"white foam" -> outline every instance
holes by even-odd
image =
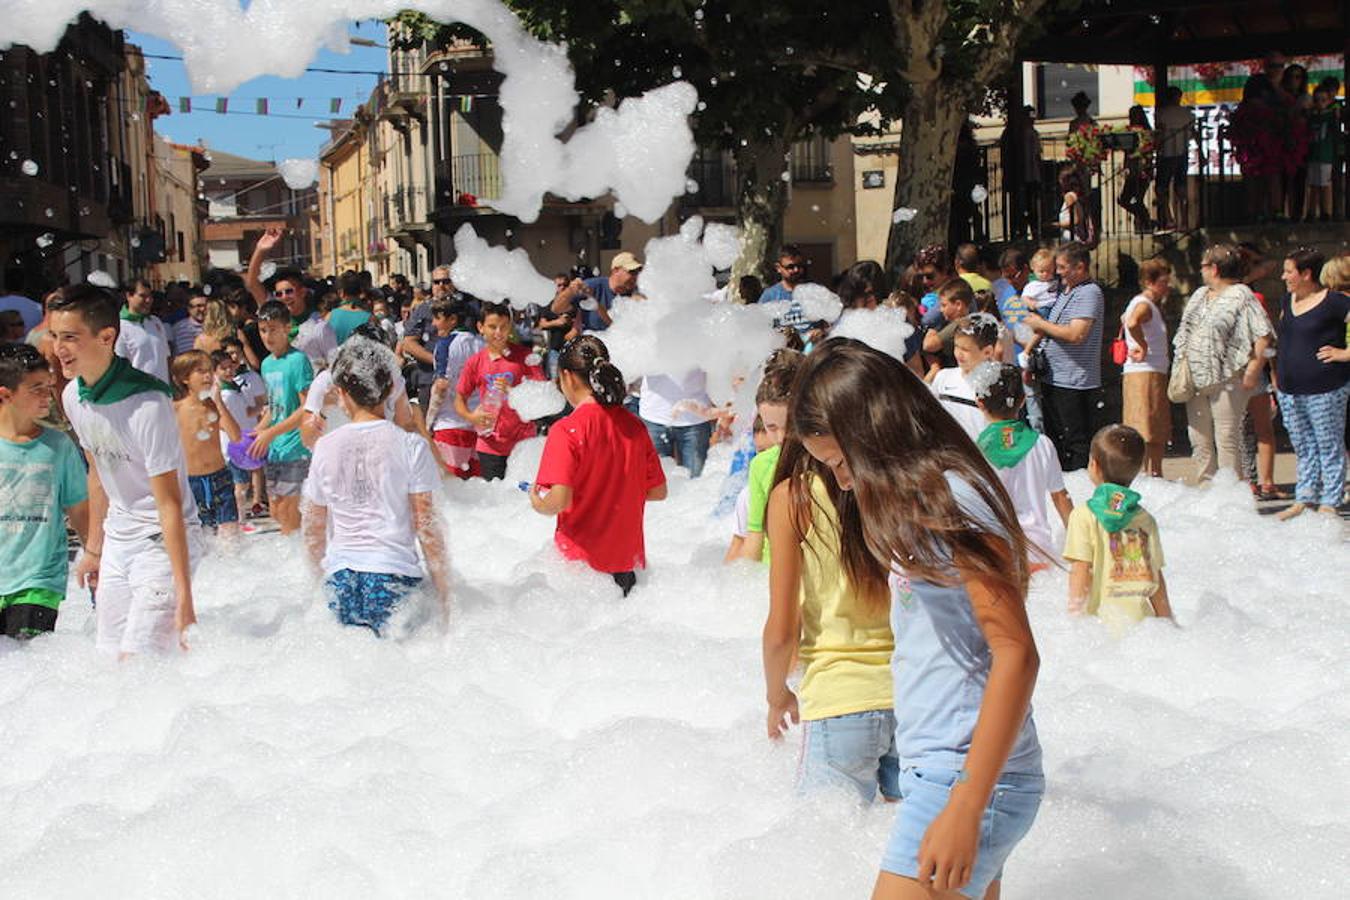
[[[844,311],[829,336],[858,340],[879,351],[886,353],[903,362],[905,358],[905,342],[915,331],[902,310],[889,307],[878,307],[874,309],[852,309]]]
[[[532,421],[561,413],[566,405],[566,400],[553,381],[539,381],[527,380],[511,389],[509,396],[510,407],[525,421]]]
[[[722,568],[723,531],[710,517],[730,449],[716,446],[702,480],[670,469],[672,499],[647,507],[649,570],[626,602],[606,577],[561,560],[550,545],[554,521],[533,513],[514,481],[533,480],[543,439],[531,439],[512,456],[508,483],[447,483],[439,501],[449,525],[454,604],[452,630],[397,644],[335,624],[294,540],[260,535],[208,553],[195,580],[200,626],[190,654],[118,665],[93,651],[86,594],[71,590],[54,635],[21,647],[0,638],[0,694],[6,763],[0,770],[6,897],[249,896],[549,898],[614,897],[638,885],[676,885],[679,897],[784,897],[865,897],[874,879],[895,807],[858,811],[844,795],[797,801],[792,786],[801,734],[778,746],[765,739],[759,640],[767,603],[766,570],[752,564]],[[1228,477],[1207,492],[1150,480],[1135,483],[1160,525],[1173,604],[1183,628],[1149,621],[1117,641],[1096,621],[1066,616],[1067,576],[1059,570],[1035,575],[1028,607],[1043,662],[1034,704],[1050,789],[1033,830],[1008,862],[1003,895],[1011,900],[1196,896],[1279,897],[1295,882],[1308,897],[1335,898],[1350,875],[1344,789],[1350,765],[1336,740],[1350,721],[1344,674],[1350,614],[1337,573],[1350,563],[1336,523],[1310,515],[1285,526],[1256,516],[1247,489]],[[1080,504],[1092,488],[1080,472],[1067,485]]]
[[[530,304],[546,305],[552,302],[555,295],[555,284],[536,270],[523,247],[509,250],[503,247],[490,245],[476,234],[472,226],[466,223],[455,233],[454,240],[456,258],[451,267],[451,276],[457,287],[481,299],[497,302],[509,301],[513,306],[523,309]]]
[[[319,169],[318,160],[312,159],[291,158],[281,161],[277,166],[285,184],[293,190],[301,190],[312,185],[318,180]]]

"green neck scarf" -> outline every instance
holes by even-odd
[[[159,391],[172,399],[173,393],[169,386],[153,376],[134,368],[124,357],[114,355],[112,362],[103,375],[92,385],[87,385],[83,378],[77,378],[78,399],[82,402],[104,405],[115,403],[138,393]]]
[[[120,311],[119,315],[121,320],[139,324],[145,320],[149,316],[132,312],[128,307],[123,307]]]
[[[301,325],[309,319],[309,311],[307,310],[298,317],[292,316],[291,321],[291,325],[288,332],[290,341],[294,342],[297,337]]]
[[[1110,483],[1100,484],[1086,504],[1107,532],[1113,534],[1125,528],[1139,510],[1140,495],[1126,487]]]
[[[228,392],[232,391],[237,392],[241,390],[238,384],[233,379],[228,379],[224,380],[219,380],[219,386],[223,392]]]
[[[1027,424],[1019,420],[1006,420],[991,423],[981,433],[977,441],[979,447],[992,464],[999,468],[1013,468],[1032,450],[1039,438],[1039,434]]]

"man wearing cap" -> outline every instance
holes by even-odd
[[[613,259],[609,276],[584,279],[574,279],[555,299],[551,307],[553,313],[561,315],[570,311],[580,313],[574,319],[574,330],[594,332],[606,330],[612,322],[610,313],[615,297],[630,296],[636,291],[638,275],[643,266],[634,254],[624,251],[617,254]],[[595,309],[580,308],[582,296],[596,300]]]

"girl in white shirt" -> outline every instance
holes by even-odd
[[[1145,474],[1162,478],[1162,458],[1172,434],[1171,405],[1167,395],[1168,374],[1170,369],[1167,332],[1161,305],[1170,292],[1171,266],[1162,259],[1149,259],[1140,265],[1141,293],[1132,299],[1120,317],[1129,356],[1123,366],[1122,391],[1122,423],[1139,431],[1146,443]]]
[[[424,572],[415,548],[419,544],[445,621],[448,614],[448,576],[444,540],[432,497],[440,477],[426,441],[383,418],[383,407],[394,386],[385,348],[368,341],[353,341],[342,347],[331,369],[340,404],[351,421],[318,439],[305,486],[304,534],[312,563],[323,572],[329,607],[343,624],[365,626],[382,636],[390,631],[392,618],[401,634],[419,620],[411,600],[421,587]]]

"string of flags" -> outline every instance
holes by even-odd
[[[177,110],[182,114],[211,110],[218,114],[247,111],[247,105],[252,103],[252,114],[265,116],[276,110],[288,108],[283,103],[293,99],[295,111],[302,110],[307,102],[314,102],[316,98],[281,98],[274,104],[272,98],[235,98],[234,110],[231,109],[232,97],[215,97],[212,103],[203,103],[204,98],[196,98],[189,96],[179,96]],[[494,93],[450,95],[448,99],[457,106],[459,112],[467,114],[473,111],[476,98],[495,97]],[[328,115],[340,115],[345,102],[344,98],[335,97],[327,100]],[[324,102],[320,97],[317,102]],[[239,109],[242,104],[246,109]]]
[[[213,108],[215,113],[226,114],[230,112],[231,97],[216,97],[212,106],[197,105],[198,111]],[[252,98],[253,112],[257,115],[268,115],[274,108],[270,98]],[[187,96],[178,97],[178,111],[183,114],[194,113],[194,99],[201,99]],[[341,112],[344,102],[344,98],[332,98],[327,101],[329,115],[336,115]],[[294,98],[294,109],[298,111],[304,108],[307,98]],[[236,112],[240,111],[236,103]],[[243,100],[246,105],[249,100]]]

